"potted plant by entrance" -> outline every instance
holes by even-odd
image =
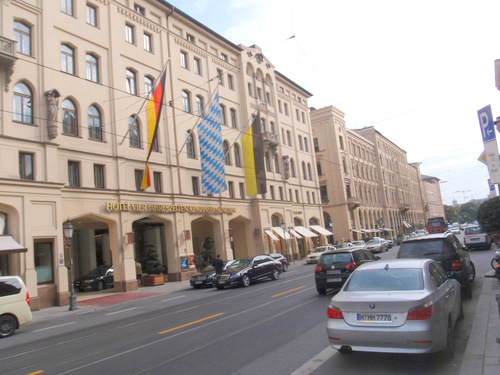
[[[163,266],[161,264],[157,253],[153,245],[149,244],[146,244],[141,254],[141,264],[143,269],[146,274],[143,277],[143,286],[149,286],[162,285],[165,281],[164,276],[162,273]]]

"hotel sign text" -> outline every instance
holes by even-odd
[[[212,207],[181,205],[156,204],[144,203],[133,203],[111,202],[105,202],[105,208],[108,212],[115,211],[129,211],[152,212],[166,213],[177,212],[218,214],[222,213],[231,214],[236,212],[236,208],[228,207]]]

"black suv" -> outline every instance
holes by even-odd
[[[472,283],[475,278],[475,267],[471,260],[467,249],[453,233],[446,232],[408,238],[402,243],[397,254],[397,258],[429,258],[440,262],[442,267],[449,277],[457,279],[460,282],[462,290],[467,297],[471,297]]]
[[[315,268],[315,281],[317,292],[320,294],[325,294],[327,289],[340,289],[355,268],[364,263],[375,261],[381,258],[373,255],[372,251],[358,248],[348,249],[329,251],[322,253]]]

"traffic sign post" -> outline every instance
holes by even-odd
[[[495,132],[494,122],[490,105],[478,110],[478,115],[484,147],[484,151],[490,176],[490,180],[492,184],[500,184],[500,162],[499,158]]]

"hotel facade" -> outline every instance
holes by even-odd
[[[0,275],[21,275],[27,284],[33,310],[69,303],[69,267],[74,279],[101,265],[113,265],[115,291],[137,290],[136,263],[145,247],[153,247],[158,255],[168,281],[185,280],[196,271],[193,266],[207,255],[203,244],[210,238],[215,245],[213,251],[226,260],[278,251],[297,260],[314,246],[326,242],[330,231],[325,230],[308,104],[311,93],[278,71],[257,46],[236,45],[164,1],[152,0],[68,0],[53,2],[38,0],[12,0],[0,2],[0,236]],[[207,195],[202,192],[198,125],[210,106],[214,93],[219,93],[223,118],[222,133],[227,190],[219,194]],[[267,186],[267,193],[254,196],[246,195],[241,137],[258,112],[261,118]],[[157,135],[149,161],[152,186],[142,191],[141,186],[147,154],[147,120],[143,107],[162,70],[166,69],[165,95]],[[74,228],[71,244],[64,241],[63,224],[69,219]],[[9,247],[9,240],[20,245]]]

